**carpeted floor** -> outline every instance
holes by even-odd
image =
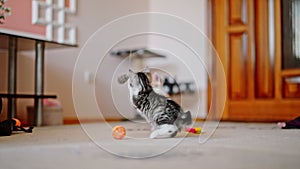
[[[0,168],[3,169],[66,169],[70,168],[75,169],[94,169],[103,168],[107,169],[114,168],[130,169],[135,168],[141,169],[148,168],[154,169],[155,168],[185,169],[200,168],[207,169],[211,168],[234,169],[255,168],[264,169],[295,169],[300,167],[300,130],[284,130],[280,129],[274,124],[246,123],[221,123],[215,133],[204,143],[200,144],[198,135],[187,134],[186,138],[184,133],[179,134],[176,138],[168,139],[146,139],[150,131],[148,126],[144,124],[138,124],[130,122],[106,124],[105,123],[78,125],[70,125],[51,127],[43,127],[35,128],[33,134],[23,133],[16,133],[8,137],[0,137]],[[123,140],[114,140],[111,136],[111,127],[116,125],[123,125],[127,130],[128,137]],[[208,132],[204,131],[203,136],[208,137]],[[141,159],[125,158],[127,157],[141,158]],[[151,156],[151,158],[143,158]]]

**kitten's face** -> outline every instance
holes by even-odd
[[[136,73],[131,70],[129,70],[129,79],[128,86],[131,92],[136,95],[140,92],[138,91],[145,91],[149,90],[150,83],[149,77],[151,77],[151,74],[147,72],[140,72]]]
[[[129,81],[128,86],[130,90],[137,91],[141,90],[141,83],[140,85],[138,75],[131,70],[129,70]]]

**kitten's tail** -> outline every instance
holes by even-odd
[[[180,114],[176,122],[177,126],[179,129],[180,130],[185,127],[192,124],[192,119],[191,112],[189,111],[185,112],[180,113]]]
[[[181,118],[184,124],[184,125],[188,125],[192,124],[192,119],[191,112],[189,111],[186,112],[181,114]]]

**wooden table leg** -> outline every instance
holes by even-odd
[[[44,55],[45,43],[42,41],[36,41],[36,45],[35,48],[36,52],[35,71],[35,94],[38,95],[43,95],[44,93]],[[35,124],[36,126],[40,126],[42,125],[43,103],[43,99],[41,98],[35,98],[34,104],[35,110]]]
[[[11,94],[16,94],[17,84],[17,37],[11,36],[9,38],[9,51],[8,66],[8,93]],[[13,118],[16,116],[16,99],[14,98],[8,98],[7,107],[8,105],[7,117],[8,119]]]

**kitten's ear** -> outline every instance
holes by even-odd
[[[152,75],[149,67],[147,66],[143,71],[143,73],[145,73],[150,83],[152,82]]]
[[[130,68],[129,70],[129,77],[131,78],[135,76],[135,74]]]
[[[162,81],[162,80],[160,76],[157,72],[153,72],[152,77],[152,81],[156,83],[161,83]]]
[[[143,72],[146,73],[151,73],[150,68],[148,66],[144,68]]]

